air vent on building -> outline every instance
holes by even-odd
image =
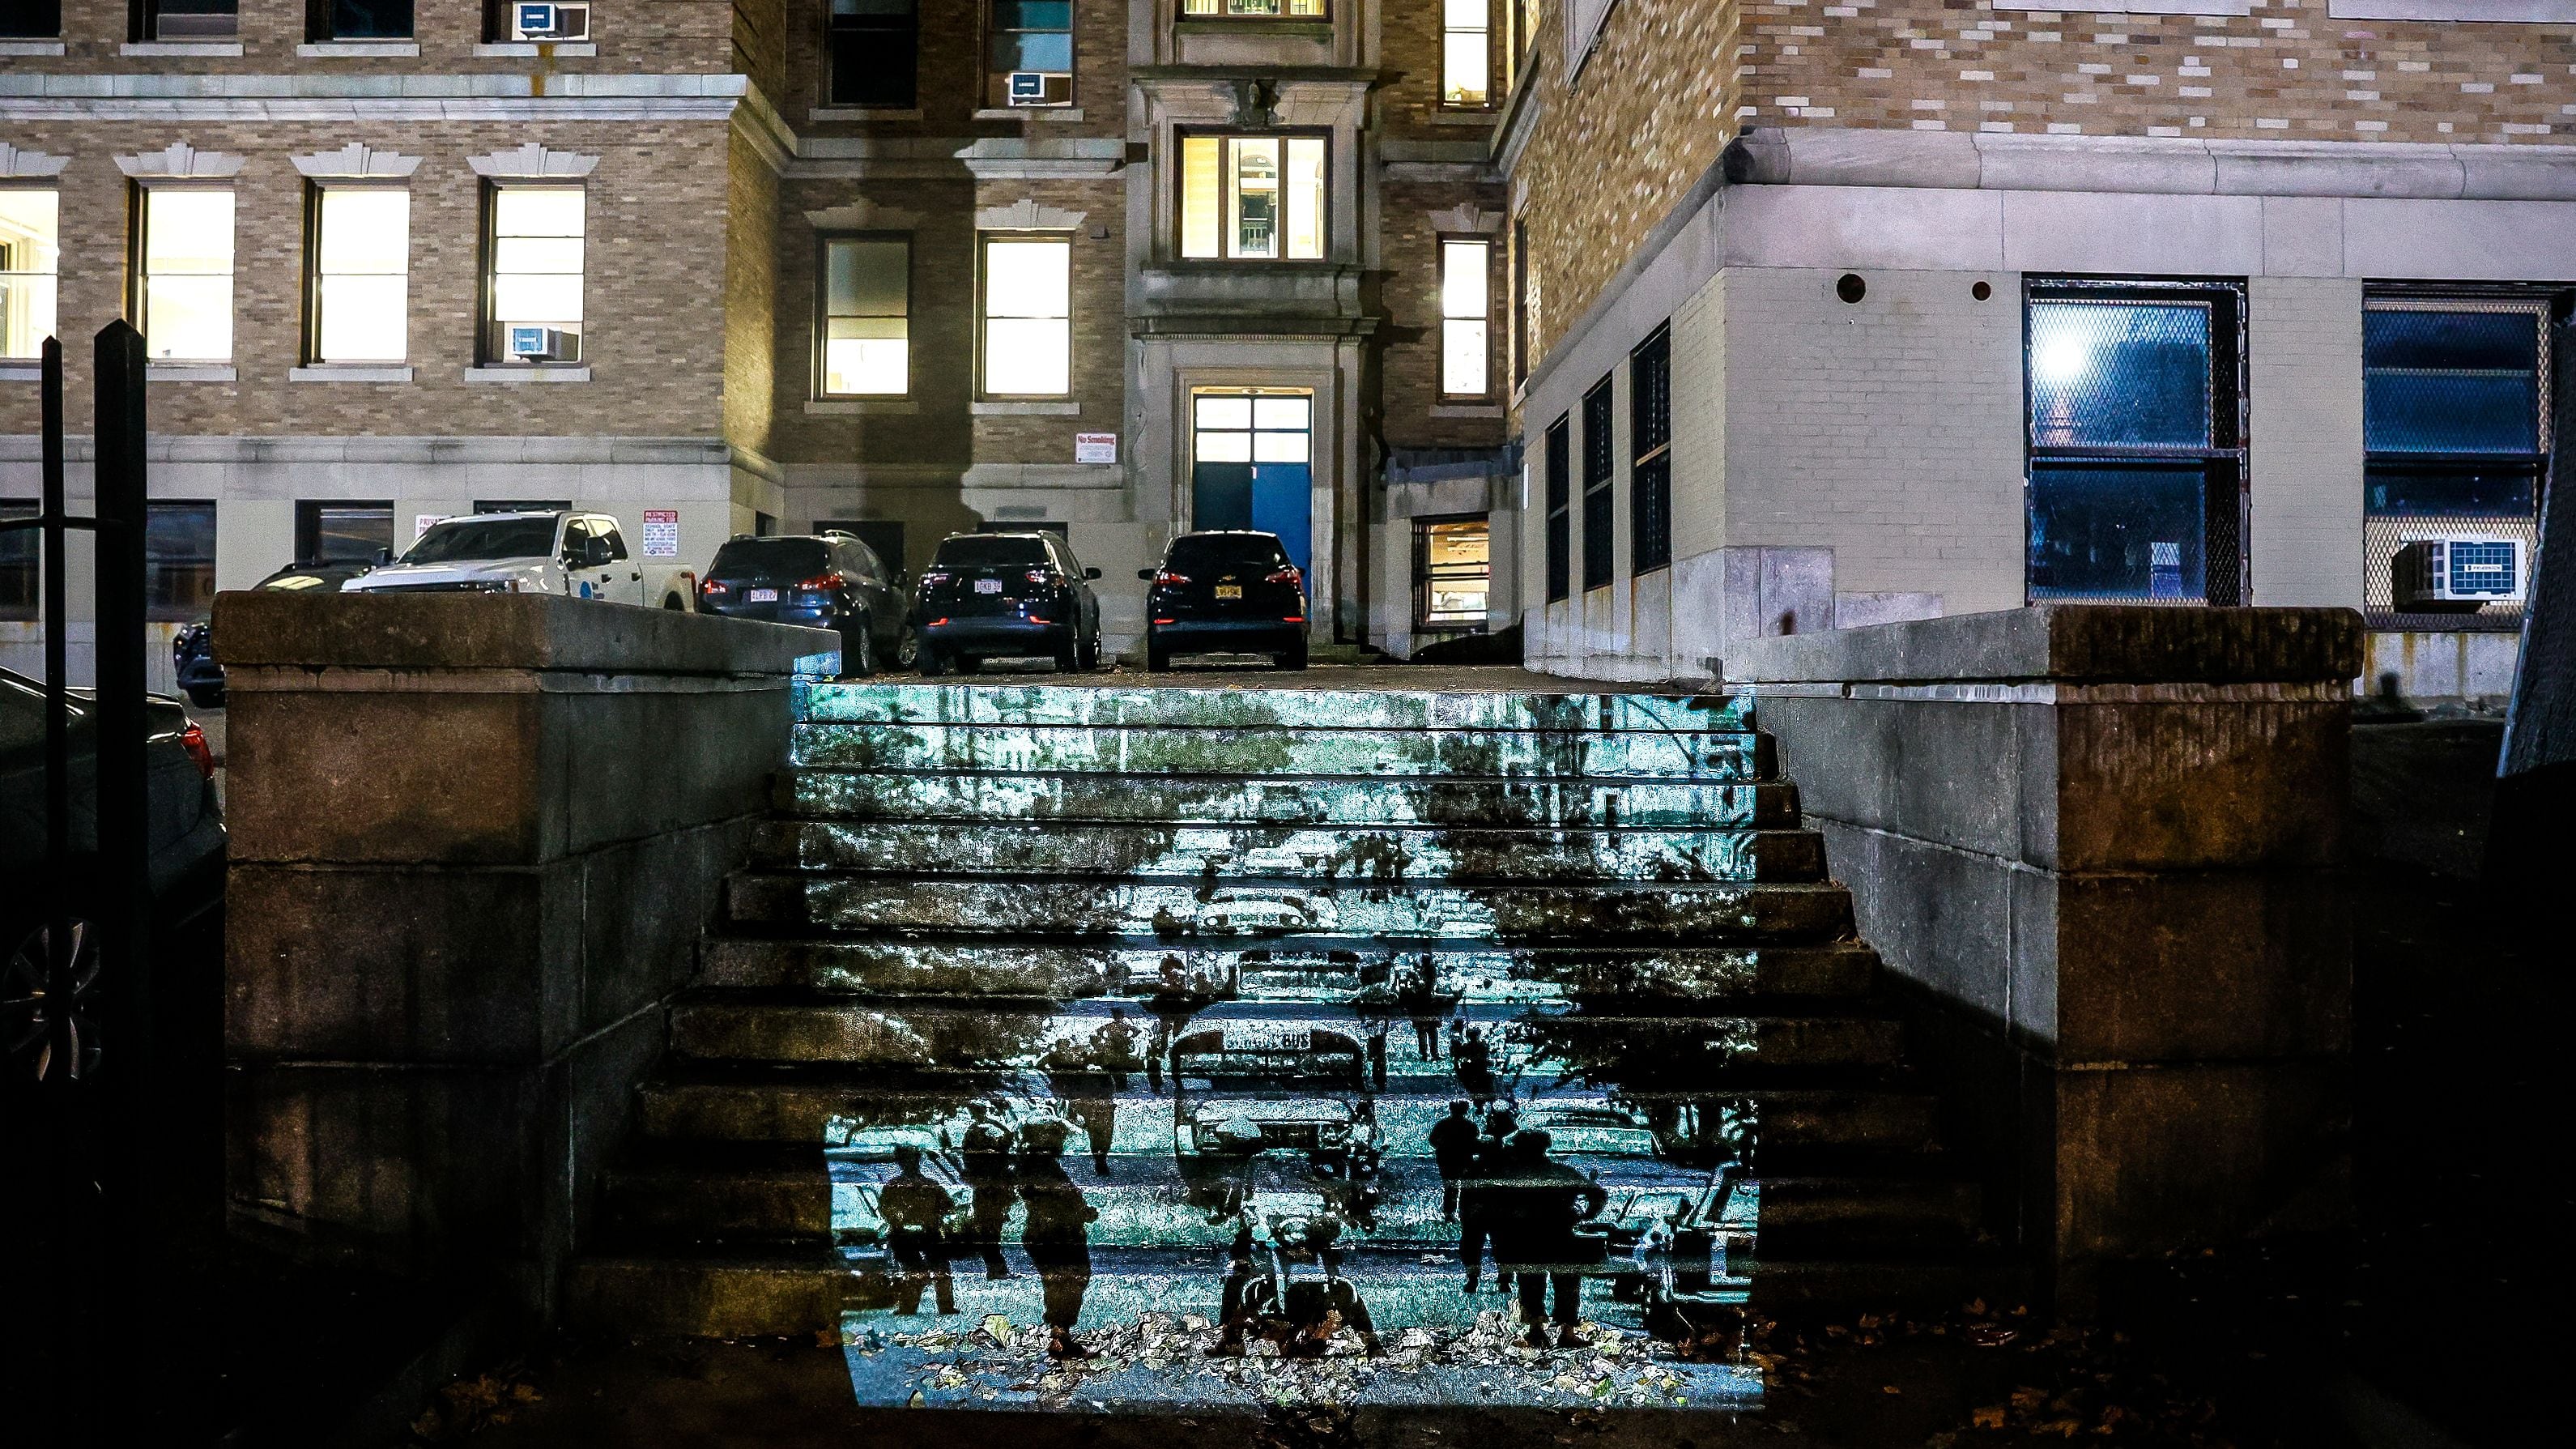
[[[1015,71],[1007,75],[1007,100],[1010,107],[1041,107],[1066,105],[1070,103],[1071,75],[1062,73],[1034,71]]]
[[[2407,541],[2396,550],[2391,561],[2393,602],[2400,611],[2459,611],[2490,603],[2518,603],[2526,599],[2527,583],[2523,540],[2507,538],[2453,537]]]
[[[586,3],[517,3],[512,6],[512,38],[523,41],[586,41],[590,39],[590,5]]]

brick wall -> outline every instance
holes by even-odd
[[[904,467],[938,464],[963,471],[972,445],[966,404],[972,399],[974,346],[972,186],[962,182],[867,182],[790,180],[782,184],[777,242],[773,457],[782,462],[868,463]],[[818,386],[814,337],[820,241],[806,214],[864,202],[922,218],[913,236],[909,400],[867,403],[857,412],[809,413]]]
[[[1409,447],[1497,446],[1506,436],[1499,405],[1508,387],[1504,341],[1508,321],[1503,238],[1499,233],[1483,238],[1491,243],[1487,316],[1491,394],[1484,399],[1445,398],[1441,392],[1442,326],[1438,234],[1430,214],[1469,203],[1499,213],[1503,201],[1498,187],[1464,184],[1388,184],[1381,194],[1381,255],[1384,271],[1381,371],[1384,432],[1390,445]],[[1483,402],[1495,406],[1494,417],[1432,417],[1431,408]]]
[[[1122,431],[1125,391],[1125,189],[1123,181],[1060,181],[994,180],[978,185],[978,207],[1008,206],[1029,198],[1044,206],[1082,213],[1085,220],[1071,237],[1071,397],[1080,408],[1079,416],[977,416],[973,423],[973,457],[977,462],[1071,464],[1076,431]]]
[[[2253,602],[2259,605],[2361,605],[2363,391],[2361,370],[2363,289],[2359,280],[2257,278],[2249,283],[2248,307],[2250,544]]]
[[[199,53],[129,56],[119,53],[128,38],[129,0],[64,0],[62,57],[0,59],[0,74],[16,71],[71,73],[267,74],[292,73],[391,75],[426,71],[491,73],[526,69],[537,63],[522,59],[475,56],[475,47],[485,39],[484,0],[414,0],[419,57],[298,57],[297,47],[308,39],[303,0],[247,0],[240,8],[240,57]],[[735,0],[611,0],[593,5],[596,57],[555,56],[542,65],[569,73],[702,73],[732,70]]]
[[[723,371],[730,129],[722,122],[399,124],[373,127],[326,124],[41,123],[11,127],[13,145],[72,158],[63,175],[59,328],[73,343],[68,387],[75,396],[88,387],[87,337],[126,310],[129,184],[113,158],[187,144],[248,157],[233,187],[236,198],[234,381],[156,384],[151,402],[156,432],[217,434],[716,435]],[[355,139],[424,158],[411,181],[409,347],[416,378],[410,384],[296,383],[287,374],[300,363],[305,183],[288,158],[338,148]],[[594,377],[590,384],[490,385],[463,380],[475,360],[481,257],[481,185],[466,158],[531,142],[601,158],[588,183],[584,358]],[[35,388],[0,384],[0,433],[33,433],[38,426]]]
[[[2566,136],[2576,115],[2576,26],[2335,20],[2323,0],[2255,0],[2244,18],[2006,10],[1934,0],[1859,0],[1819,7],[1800,0],[1742,0],[1741,99],[1732,114],[1736,123],[2289,139],[2521,142]]]
[[[721,402],[727,440],[763,453],[769,452],[777,396],[776,347],[778,317],[779,178],[748,138],[736,132],[728,148],[728,194],[725,260],[724,365]]]
[[[1075,7],[1075,108],[1083,114],[1079,121],[1061,117],[975,119],[987,105],[983,52],[989,0],[920,0],[920,58],[917,74],[918,112],[814,114],[828,103],[829,65],[825,0],[786,0],[784,81],[773,99],[795,125],[822,135],[955,136],[1103,137],[1124,135],[1128,69],[1128,7],[1099,0],[1079,0]]]
[[[1511,0],[1489,0],[1489,21],[1493,64],[1489,82],[1490,105],[1482,110],[1452,108],[1442,105],[1444,10],[1441,0],[1382,0],[1378,15],[1382,84],[1376,95],[1383,134],[1410,139],[1471,141],[1484,139],[1504,95],[1503,57]]]
[[[1872,272],[1861,304],[1840,302],[1832,270],[1734,268],[1727,275],[1723,299],[1729,356],[1760,362],[1728,369],[1726,424],[1726,543],[1834,548],[1837,591],[1927,591],[1941,593],[1949,614],[2022,604],[2023,505],[2021,312],[2014,278],[1995,274],[1989,300],[1974,300],[1971,273]]]

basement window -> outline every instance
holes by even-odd
[[[1609,587],[1615,577],[1613,528],[1614,508],[1612,486],[1615,472],[1614,405],[1614,379],[1606,374],[1584,396],[1582,405],[1583,445],[1582,553],[1585,590]]]
[[[1491,579],[1490,524],[1485,514],[1468,517],[1416,520],[1414,543],[1415,632],[1481,631],[1487,626]]]
[[[1564,601],[1570,596],[1571,572],[1570,457],[1570,417],[1562,415],[1546,431],[1544,443],[1545,535],[1545,565],[1548,602]]]
[[[148,502],[145,525],[146,618],[157,621],[202,619],[210,608],[215,591],[216,506],[212,501],[153,501]]]
[[[1326,139],[1320,135],[1185,135],[1181,147],[1181,256],[1191,259],[1266,260],[1319,260],[1325,255]]]

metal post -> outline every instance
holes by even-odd
[[[49,1077],[65,1085],[72,1079],[78,1049],[68,1005],[74,997],[77,947],[71,938],[69,724],[66,637],[68,633],[63,353],[59,339],[48,337],[43,344],[41,366],[42,565],[46,710],[45,775],[47,931],[46,990],[49,1005]]]
[[[148,913],[149,802],[144,681],[146,472],[145,445],[145,349],[141,334],[122,319],[101,330],[96,340],[96,740],[98,903],[105,1013],[100,1070],[107,1130],[101,1165],[113,1243],[129,1246],[150,1240],[147,1156],[153,1149],[150,1122],[155,1109],[154,1016]]]

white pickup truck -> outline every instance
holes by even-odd
[[[433,524],[400,558],[342,584],[343,592],[538,592],[684,610],[695,609],[695,579],[687,570],[649,570],[631,556],[615,519],[607,515],[563,510],[483,513],[452,518]]]

